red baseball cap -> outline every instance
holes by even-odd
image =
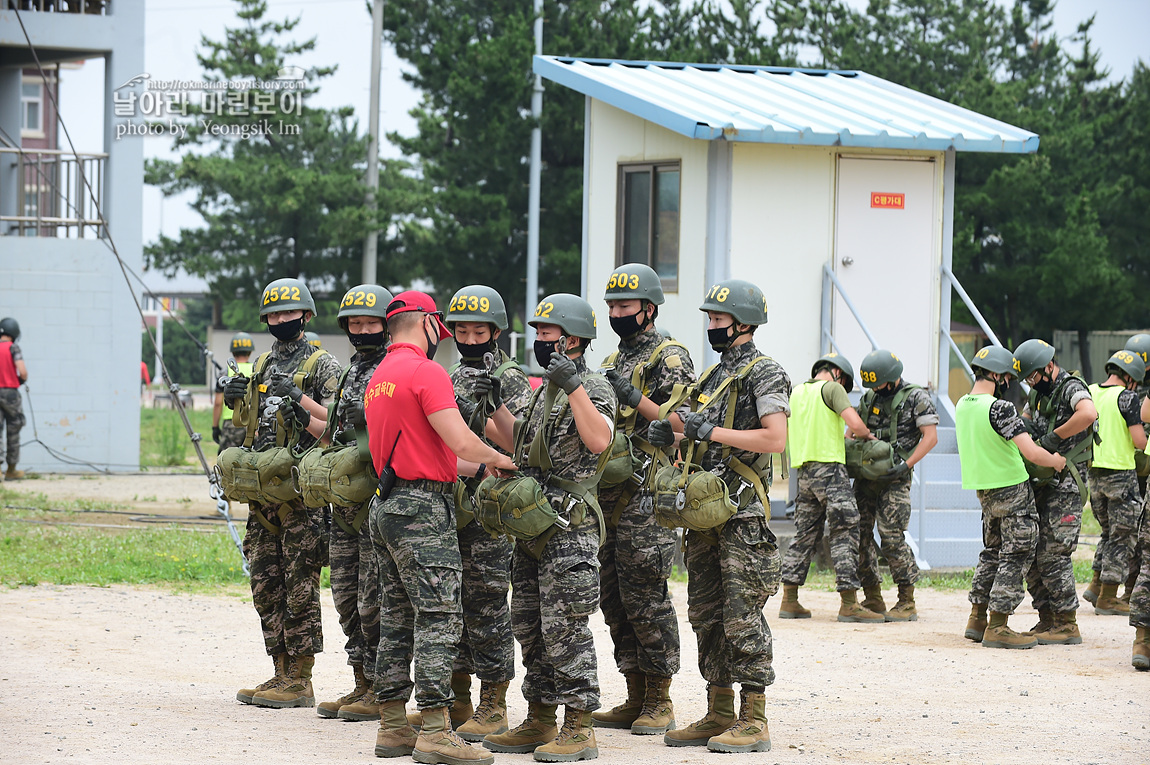
[[[452,333],[448,329],[444,323],[444,313],[437,310],[435,302],[432,297],[424,292],[410,290],[398,293],[388,305],[386,311],[386,319],[390,320],[395,314],[411,311],[418,311],[434,316],[439,327],[439,335],[438,340],[443,340],[452,337]]]

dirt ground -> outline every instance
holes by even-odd
[[[777,619],[777,597],[768,602],[767,615],[774,633],[777,682],[767,690],[773,751],[740,758],[761,763],[1150,763],[1150,673],[1137,673],[1129,664],[1133,632],[1125,618],[1096,616],[1089,607],[1079,612],[1084,645],[1011,651],[985,649],[961,637],[969,606],[962,591],[919,590],[919,622],[868,626],[836,623],[834,593],[803,590],[803,602],[816,612],[813,620],[785,621]],[[24,763],[289,762],[348,763],[373,761],[374,724],[322,719],[311,709],[271,710],[235,702],[235,689],[260,683],[270,672],[255,613],[246,597],[172,595],[158,588],[42,586],[0,590],[0,762]],[[121,479],[66,477],[23,482],[10,487],[62,500],[80,497],[130,504],[135,511],[213,514],[202,477],[142,476]],[[696,748],[666,748],[659,737],[636,737],[625,731],[598,730],[601,763],[716,762],[724,756]],[[703,716],[706,687],[698,675],[695,642],[686,619],[686,586],[672,584],[683,640],[683,667],[671,689],[680,726]],[[323,617],[328,650],[316,659],[315,688],[319,701],[335,698],[350,689],[352,679],[330,593],[323,593]],[[625,690],[614,668],[608,632],[597,614],[594,621],[604,706],[619,702]],[[527,709],[516,679],[508,696],[514,723]],[[1025,603],[1012,625],[1028,629],[1036,617]],[[533,762],[527,755],[497,755],[498,762]],[[125,516],[105,515],[112,523],[125,523]]]

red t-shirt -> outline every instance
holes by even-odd
[[[398,477],[408,480],[425,479],[454,483],[457,477],[457,461],[455,455],[430,424],[426,416],[450,408],[457,408],[453,387],[449,376],[443,367],[427,358],[421,349],[409,343],[393,343],[374,373],[365,392],[364,406],[369,438],[369,448],[377,473],[382,470],[391,454],[391,465]]]

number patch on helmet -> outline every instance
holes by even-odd
[[[720,288],[720,285],[714,285],[709,292],[707,296],[708,300],[713,299],[717,302],[725,302],[730,293],[730,289],[725,287]]]
[[[375,307],[377,299],[375,294],[360,290],[351,290],[345,295],[340,307],[358,306]]]
[[[449,306],[449,312],[466,311],[486,313],[490,312],[491,304],[489,298],[472,295],[456,295]],[[536,315],[540,315],[537,310]]]
[[[1114,354],[1115,357],[1124,363],[1132,363],[1135,359],[1134,355],[1126,351],[1120,351]]]
[[[267,305],[281,301],[300,301],[300,289],[297,287],[281,286],[281,287],[268,289],[264,291],[262,305]]]
[[[549,318],[554,308],[554,304],[550,302],[543,302],[538,305],[534,315],[541,318]]]
[[[607,290],[616,289],[622,289],[637,290],[639,285],[639,274],[613,273],[607,285]]]
[[[870,382],[872,383],[877,382],[877,373],[873,371],[869,371],[863,370],[861,373],[861,378],[863,382]]]

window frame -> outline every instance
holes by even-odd
[[[628,176],[633,173],[647,171],[650,175],[648,197],[649,203],[647,213],[647,255],[645,264],[655,269],[654,259],[657,243],[655,227],[657,216],[657,175],[660,170],[674,170],[679,176],[677,205],[678,217],[674,234],[676,241],[681,243],[682,201],[682,159],[672,159],[617,163],[616,202],[616,233],[615,268],[625,265],[624,254],[626,235],[627,204],[626,183]],[[676,277],[660,277],[663,290],[667,293],[677,293],[679,280],[678,275],[681,262],[681,249],[677,247]]]
[[[23,76],[21,83],[21,137],[36,138],[46,138],[45,123],[45,81],[39,77]],[[28,112],[28,106],[34,103],[38,104],[39,128],[31,128],[24,125]],[[36,85],[39,92],[37,97],[29,97],[24,94],[24,85]]]

